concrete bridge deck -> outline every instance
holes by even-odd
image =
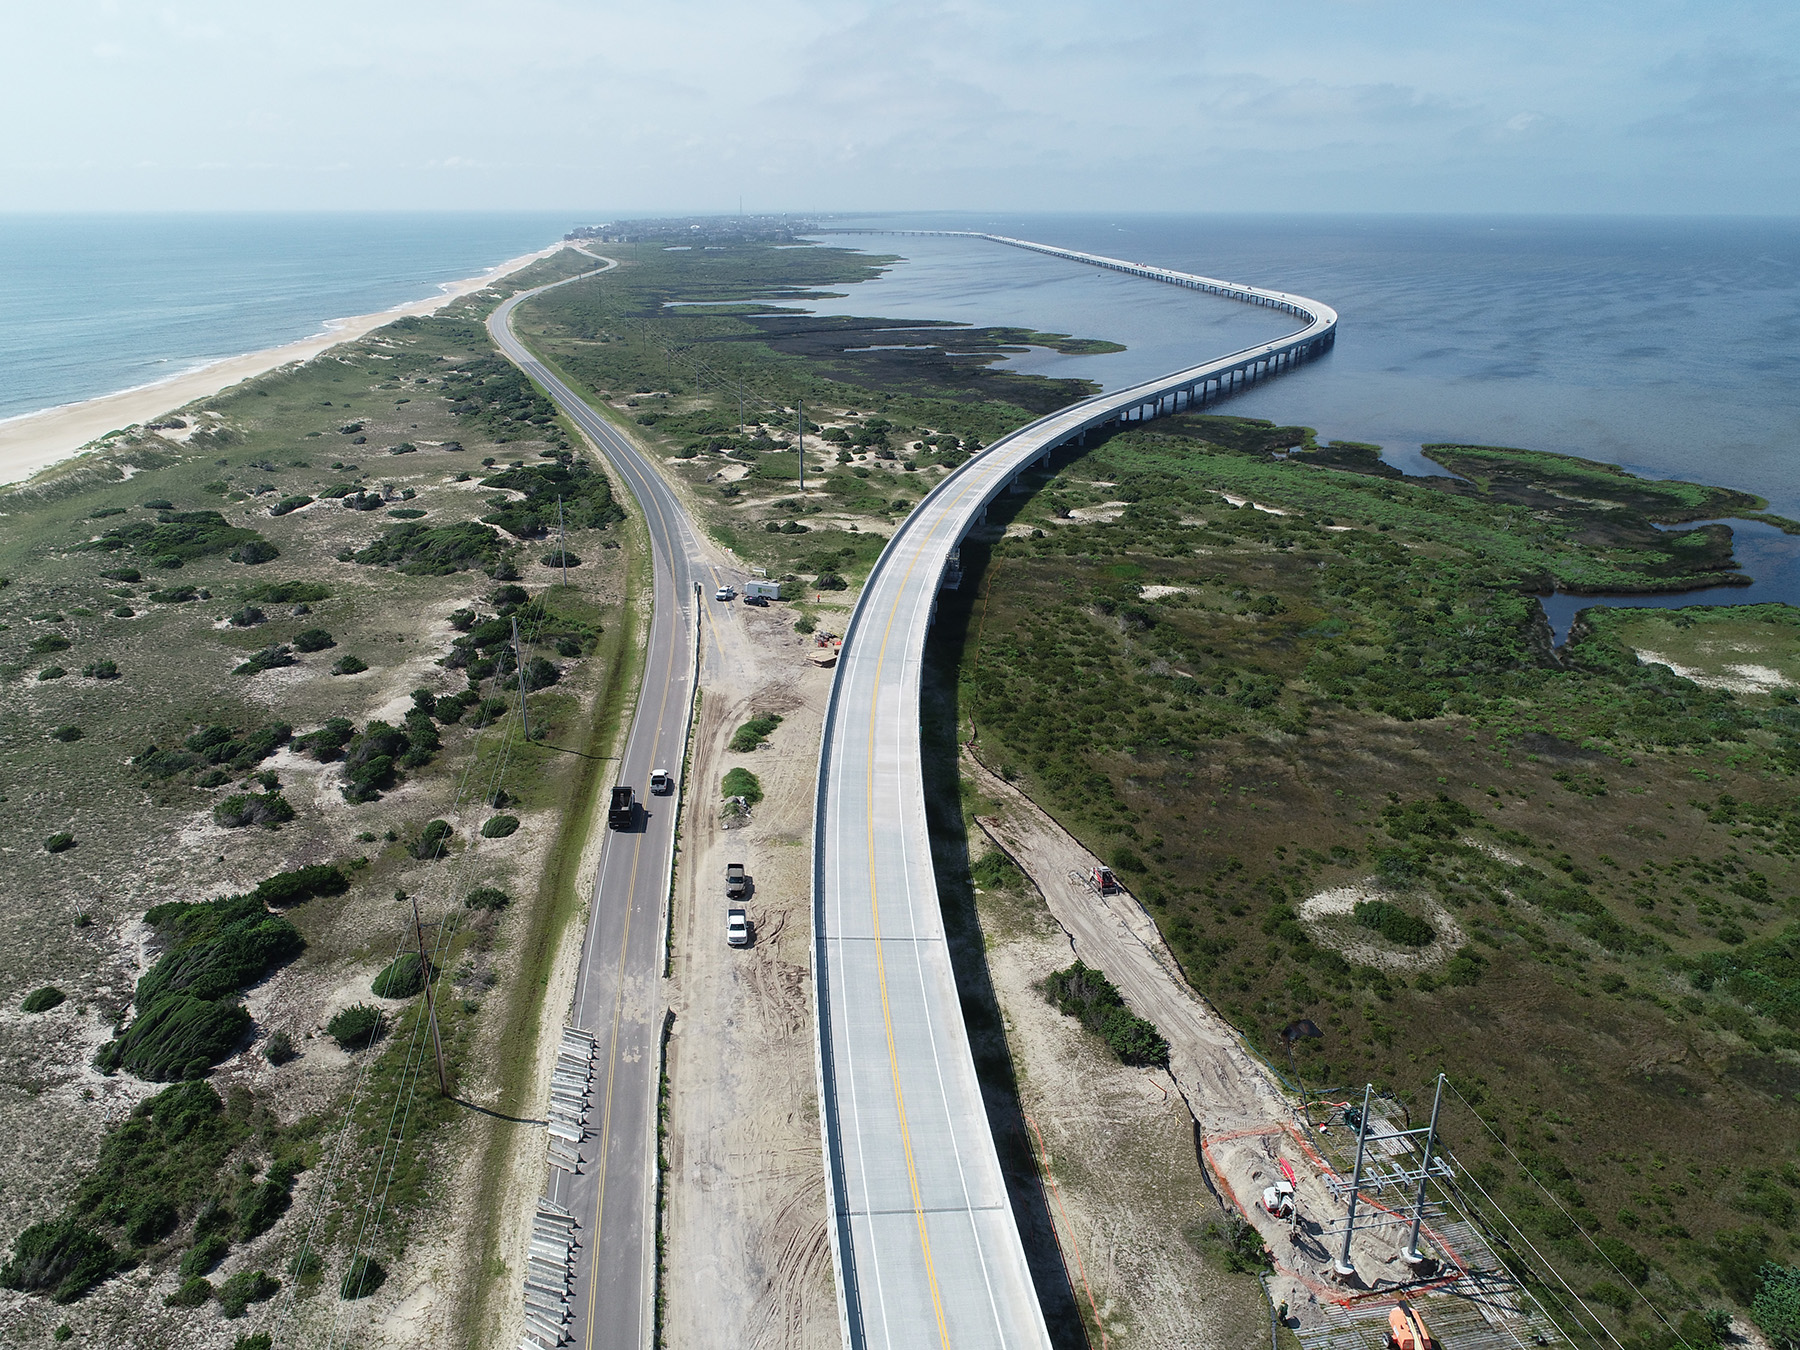
[[[1291,312],[1302,326],[1281,338],[1072,405],[1006,436],[940,481],[896,532],[871,573],[848,626],[823,732],[816,802],[814,870],[815,1009],[822,1124],[832,1210],[830,1230],[845,1343],[855,1349],[1049,1347],[1048,1335],[1009,1203],[973,1064],[939,907],[926,826],[919,716],[922,653],[938,595],[962,539],[1027,469],[1097,428],[1203,405],[1245,383],[1317,355],[1331,347],[1338,318],[1333,309],[1303,297],[990,234],[976,237]]]

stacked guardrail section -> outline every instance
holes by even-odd
[[[577,1232],[579,1225],[570,1210],[547,1197],[540,1197],[533,1221],[524,1276],[524,1318],[526,1334],[518,1350],[551,1350],[571,1339],[567,1329],[571,1316],[569,1301],[576,1254],[581,1245]],[[552,1077],[548,1121],[547,1155],[550,1168],[569,1173],[580,1172],[596,1045],[590,1032],[565,1027]]]

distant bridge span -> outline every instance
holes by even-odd
[[[815,233],[944,234],[979,238],[1292,313],[1303,325],[1284,337],[1069,406],[1003,437],[942,479],[895,532],[868,578],[847,628],[823,729],[815,811],[813,890],[816,1052],[840,1319],[849,1350],[1048,1350],[1049,1340],[1005,1187],[969,1048],[935,887],[923,788],[919,709],[924,645],[940,589],[957,583],[958,544],[1026,470],[1096,429],[1196,407],[1330,349],[1339,316],[1329,307],[1304,297],[1026,241],[968,231],[830,231]]]

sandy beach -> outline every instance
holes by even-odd
[[[444,285],[438,295],[376,313],[328,321],[319,334],[284,345],[221,360],[156,383],[0,421],[0,484],[20,481],[79,452],[109,431],[143,423],[282,365],[309,360],[339,343],[354,339],[401,317],[433,313],[444,305],[562,249],[561,243],[509,260],[480,275]]]

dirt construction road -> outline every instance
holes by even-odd
[[[1246,1051],[1237,1035],[1186,981],[1146,910],[1127,892],[1102,898],[1075,879],[1099,861],[1028,798],[965,752],[962,769],[985,797],[1002,805],[997,813],[978,820],[988,836],[1018,864],[1039,888],[1053,916],[1069,934],[1076,955],[1111,978],[1134,1013],[1153,1022],[1170,1043],[1170,1073],[1204,1137],[1207,1156],[1226,1201],[1258,1227],[1277,1264],[1268,1286],[1303,1325],[1319,1316],[1320,1302],[1347,1293],[1328,1274],[1337,1249],[1326,1231],[1344,1216],[1344,1205],[1329,1194],[1315,1156],[1294,1127],[1295,1111],[1264,1066]],[[1403,1284],[1410,1276],[1391,1238],[1359,1233],[1351,1254],[1361,1289]],[[1301,1224],[1295,1229],[1263,1212],[1255,1200],[1278,1179],[1283,1158],[1295,1169]]]
[[[815,1079],[810,992],[810,836],[819,724],[833,672],[811,665],[812,640],[793,633],[791,611],[709,602],[703,637],[702,701],[696,722],[671,923],[673,1029],[670,1037],[665,1272],[667,1345],[704,1350],[719,1346],[822,1349],[839,1344],[837,1309],[825,1224],[827,1209]],[[728,830],[720,823],[721,777],[740,764],[758,776],[765,795],[746,826]],[[743,862],[753,880],[747,903],[753,944],[735,949],[726,945],[724,879],[726,862]],[[756,713],[777,713],[784,719],[763,748],[742,755],[726,749],[733,730]]]

